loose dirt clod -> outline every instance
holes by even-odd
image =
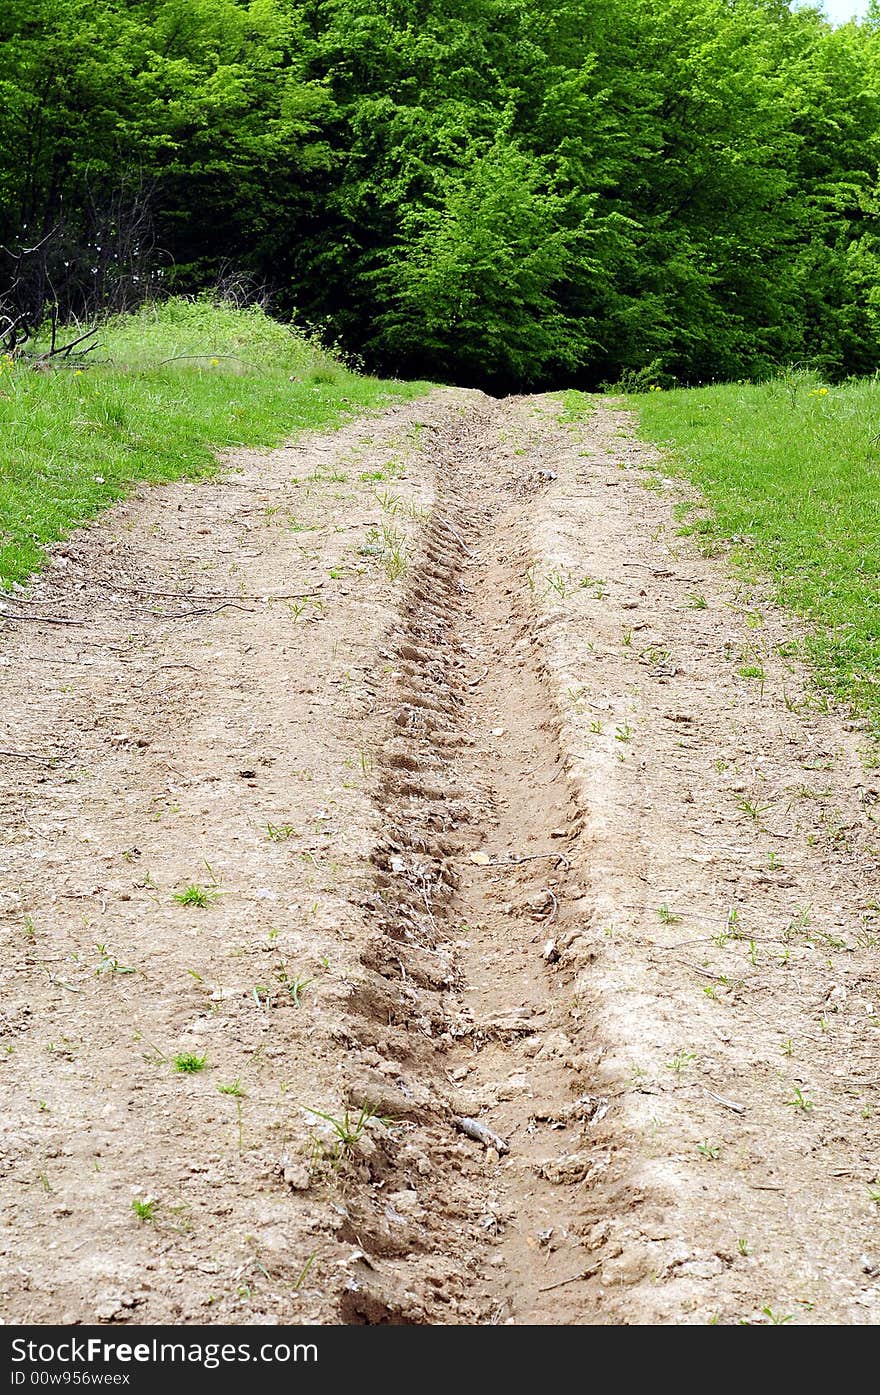
[[[757,592],[744,608],[722,562],[701,558],[675,533],[676,484],[645,491],[639,466],[653,462],[624,415],[603,404],[577,435],[560,423],[557,401],[446,391],[278,452],[236,454],[219,482],[173,485],[135,497],[65,544],[66,562],[30,587],[27,629],[0,620],[4,739],[0,1068],[5,1075],[0,1296],[7,1321],[460,1323],[749,1322],[876,1323],[878,946],[875,802],[846,724],[788,700],[804,676],[784,655],[790,624]]]

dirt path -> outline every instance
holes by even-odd
[[[144,492],[60,549],[45,577],[11,602],[0,634],[4,767],[0,892],[0,1059],[6,1098],[1,1139],[0,1313],[7,1321],[466,1322],[563,1323],[876,1322],[879,1302],[878,1176],[877,789],[844,722],[807,704],[785,618],[676,533],[681,491],[607,404],[576,432],[560,422],[558,402],[447,391],[282,451],[235,456],[219,481]]]

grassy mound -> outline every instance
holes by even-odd
[[[137,482],[163,483],[176,478],[203,476],[216,468],[216,450],[236,446],[269,446],[303,431],[336,427],[352,414],[423,393],[426,385],[385,382],[353,373],[308,337],[271,319],[259,308],[241,309],[206,298],[187,300],[177,298],[113,320],[102,328],[91,365],[36,373],[26,363],[0,359],[0,585],[22,581],[41,564],[45,546],[126,493]]]

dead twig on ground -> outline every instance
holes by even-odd
[[[467,556],[473,558],[475,554],[471,551],[459,533],[447,519],[438,517],[437,522],[447,530],[459,544]]]
[[[547,852],[530,855],[512,855],[506,859],[496,859],[482,865],[487,866],[514,866],[535,860],[539,860],[543,858],[552,858],[557,864],[561,863],[567,868],[571,866],[569,859],[559,852]]]
[[[30,760],[49,765],[53,764],[60,757],[48,756],[40,754],[7,749],[0,749],[0,757]]]
[[[538,1291],[542,1293],[549,1292],[571,1283],[587,1279],[595,1275],[599,1269],[599,1264],[594,1264],[588,1268],[566,1278],[545,1286],[540,1287]]]
[[[745,1106],[737,1102],[728,1099],[717,1094],[707,1087],[703,1087],[706,1093],[717,1102],[726,1108],[738,1114],[743,1115],[747,1112]]]
[[[226,601],[230,603],[246,601],[302,600],[312,598],[316,592],[294,592],[251,594],[217,592],[213,593],[202,593],[128,586],[108,581],[97,581],[96,584],[102,589],[122,594],[148,598],[172,599],[180,601],[203,602]]]
[[[224,601],[219,605],[212,607],[201,607],[186,611],[174,612],[160,612],[152,609],[149,614],[159,619],[185,619],[214,614],[218,613],[228,608],[233,608],[248,613],[254,613],[253,607],[242,605],[232,601]]]
[[[479,1121],[468,1117],[461,1117],[454,1120],[456,1128],[466,1136],[488,1148],[493,1148],[500,1154],[505,1154],[509,1152],[509,1143]]]
[[[21,612],[15,613],[11,612],[4,607],[0,605],[0,620],[25,621],[55,625],[61,625],[85,627],[88,622],[65,617],[47,616]]]
[[[186,663],[162,664],[139,683],[134,686],[141,688],[163,671],[185,669],[198,673],[200,672],[196,666]]]

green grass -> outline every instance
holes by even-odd
[[[202,1071],[207,1063],[207,1055],[199,1056],[193,1053],[181,1053],[173,1057],[173,1065],[178,1072],[192,1074]]]
[[[847,706],[868,716],[880,735],[880,380],[858,380],[833,388],[811,374],[796,371],[761,385],[729,385],[645,393],[628,399],[638,413],[642,436],[670,450],[663,469],[680,472],[699,488],[710,507],[683,521],[682,531],[709,545],[719,541],[732,544],[732,558],[747,574],[771,577],[776,599],[808,621],[803,654],[812,664],[818,684]],[[568,420],[585,416],[593,404],[584,394],[570,393],[566,402]]]
[[[357,412],[420,395],[427,385],[384,382],[352,373],[309,340],[254,308],[242,310],[204,298],[193,301],[178,298],[111,321],[101,331],[93,365],[84,371],[34,372],[24,364],[0,363],[0,586],[22,581],[43,563],[44,548],[119,498],[140,481],[156,484],[208,475],[216,468],[215,451],[233,446],[270,446],[306,430],[333,428]]]
[[[174,894],[173,899],[182,906],[192,906],[200,908],[207,908],[216,900],[219,893],[212,888],[205,888],[197,884],[190,884],[182,891]]]

